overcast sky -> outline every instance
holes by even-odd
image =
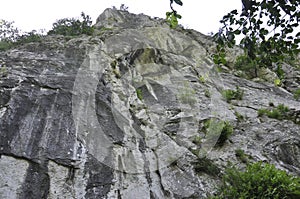
[[[165,18],[165,13],[170,10],[169,5],[170,0],[47,0],[2,0],[0,10],[0,19],[4,19],[8,21],[15,21],[15,26],[24,31],[44,29],[48,30],[52,28],[52,23],[58,19],[72,17],[79,17],[82,11],[86,14],[90,15],[94,22],[95,22],[97,18],[106,8],[110,8],[113,6],[119,8],[121,4],[125,4],[130,12],[138,14],[143,13],[152,16]],[[175,7],[184,18],[179,22],[185,27],[195,29],[205,34],[218,31],[220,26],[219,21],[224,15],[234,9],[240,10],[242,7],[241,0],[182,0],[183,4],[182,8],[181,6]]]

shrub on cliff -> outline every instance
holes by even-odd
[[[16,39],[19,35],[19,30],[13,26],[13,23],[15,22],[11,22],[4,20],[0,20],[0,51],[6,50],[10,48],[11,48],[13,41],[17,40]]]
[[[15,41],[20,34],[20,30],[17,28],[13,26],[14,22],[10,22],[2,19],[0,21],[0,40],[2,41],[4,40]]]
[[[300,198],[300,178],[292,176],[288,174],[284,171],[276,169],[274,165],[259,162],[248,165],[245,172],[239,171],[235,168],[228,169],[223,177],[223,183],[220,189],[217,197],[214,197],[214,199],[241,198],[248,199],[246,198],[257,199],[267,198],[278,199],[287,199]]]
[[[76,36],[84,34],[88,35],[92,35],[94,30],[93,26],[92,25],[92,21],[89,15],[85,15],[82,11],[81,15],[81,19],[69,18],[60,19],[53,23],[53,27],[48,33],[48,35],[57,35],[72,36]]]
[[[19,28],[14,27],[14,22],[10,22],[5,20],[0,20],[0,51],[8,50],[9,49],[13,47],[27,43],[40,41],[42,36],[42,32],[40,32],[33,30],[30,32],[23,32],[18,29]]]

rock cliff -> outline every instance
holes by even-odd
[[[46,36],[41,42],[28,44],[0,53],[1,74],[0,85],[0,198],[18,198],[22,199],[35,198],[122,198],[126,199],[169,198],[205,198],[216,191],[216,187],[220,180],[220,175],[229,162],[242,168],[246,165],[236,155],[236,149],[243,150],[250,161],[266,161],[295,175],[300,175],[300,102],[295,100],[290,92],[271,83],[259,83],[240,78],[228,73],[218,72],[210,57],[214,44],[209,37],[192,30],[172,29],[162,20],[107,8],[99,17],[95,25],[96,31],[93,36],[68,37],[58,36]],[[282,103],[290,108],[285,117],[279,120],[265,116],[258,117],[258,110],[276,107]],[[218,144],[223,128],[217,121],[227,121],[233,128],[233,132],[222,145]],[[237,89],[244,94],[241,99],[228,99],[223,91]],[[300,74],[295,72],[293,83],[299,85]]]

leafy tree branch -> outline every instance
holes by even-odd
[[[176,28],[178,25],[178,19],[181,19],[182,17],[182,16],[178,14],[176,10],[173,8],[173,4],[174,2],[179,5],[182,6],[183,4],[181,0],[170,0],[170,4],[171,12],[166,12],[166,19],[169,24],[171,28]]]
[[[295,33],[296,28],[299,27],[300,15],[300,1],[292,0],[264,0],[260,1],[250,0],[242,0],[243,6],[242,13],[239,14],[237,10],[232,11],[223,17],[221,21],[222,27],[219,32],[214,37],[218,43],[217,49],[219,53],[222,52],[222,59],[217,53],[214,59],[217,64],[224,63],[224,50],[226,46],[232,48],[236,43],[236,36],[242,36],[242,40],[240,42],[240,46],[245,50],[245,60],[251,61],[253,62],[254,72],[253,77],[257,76],[258,67],[265,67],[273,69],[282,79],[283,77],[281,67],[282,63],[288,60],[295,60],[299,53],[300,33]]]

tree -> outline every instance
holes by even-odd
[[[15,41],[19,36],[20,31],[16,28],[15,28],[13,24],[15,22],[10,22],[2,19],[1,21],[0,19],[0,40],[3,41]]]
[[[68,18],[60,19],[54,23],[53,22],[53,27],[48,33],[48,35],[54,35],[54,34],[58,35],[72,36],[76,36],[84,34],[88,35],[92,35],[94,29],[92,25],[92,21],[89,15],[85,15],[82,11],[81,16],[81,20],[73,18]]]
[[[10,22],[5,20],[0,20],[0,51],[8,50],[9,49],[15,46],[20,45],[27,43],[40,41],[42,36],[42,33],[44,32],[38,32],[34,30],[33,30],[30,32],[24,32],[13,26],[14,22]]]
[[[239,45],[244,48],[245,53],[243,58],[239,60],[244,62],[244,66],[247,62],[251,62],[254,70],[254,76],[257,76],[257,71],[259,67],[267,67],[275,70],[280,78],[285,77],[281,68],[281,63],[293,60],[295,60],[299,52],[300,33],[294,33],[294,30],[299,26],[300,16],[300,1],[294,0],[263,0],[259,2],[254,0],[242,0],[243,6],[243,10],[240,14],[236,9],[224,16],[221,22],[223,26],[215,36],[219,44],[219,49],[225,50],[221,47],[227,46],[231,47],[237,43],[235,39],[237,35],[242,35],[242,39]]]
[[[213,55],[213,59],[216,64],[226,64],[226,47],[232,48],[236,43],[236,36],[243,36],[240,42],[240,46],[244,49],[244,55],[239,57],[237,65],[244,66],[250,66],[252,71],[251,77],[257,77],[259,67],[267,67],[273,70],[278,74],[279,78],[283,79],[284,75],[280,65],[284,62],[291,62],[295,61],[299,53],[300,33],[295,33],[295,29],[299,26],[300,16],[300,0],[262,0],[258,1],[254,0],[242,0],[243,8],[241,14],[236,10],[234,10],[225,15],[221,21],[222,26],[220,30],[214,37],[218,44],[217,49],[217,53]],[[175,27],[178,23],[177,19],[182,17],[172,8],[173,1],[181,6],[182,4],[181,0],[170,0],[170,5],[172,12],[167,12],[167,19],[171,27]]]
[[[166,18],[168,22],[169,23],[171,28],[176,28],[178,24],[178,19],[181,19],[181,14],[180,16],[174,8],[173,9],[173,4],[174,2],[179,5],[182,6],[183,4],[181,0],[170,0],[170,7],[172,11],[170,12],[166,12]]]

